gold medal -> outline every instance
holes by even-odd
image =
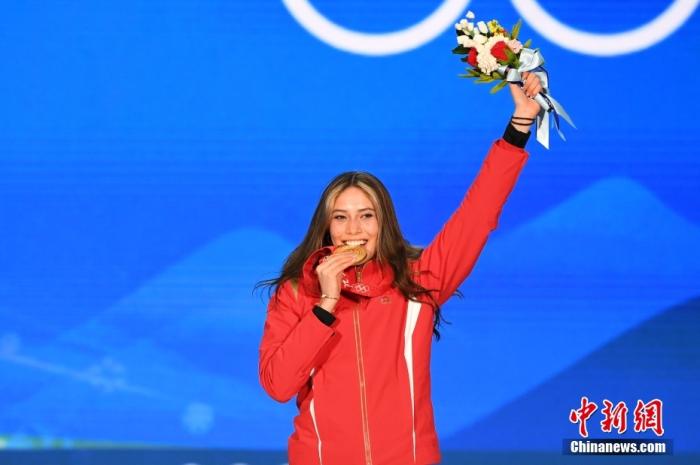
[[[365,248],[361,246],[340,245],[334,249],[333,254],[336,254],[346,252],[353,252],[355,255],[355,260],[354,264],[357,264],[363,261],[367,256],[367,252]]]

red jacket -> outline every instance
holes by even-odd
[[[299,413],[294,420],[294,431],[288,440],[289,465],[379,465],[436,464],[441,460],[434,422],[430,382],[430,356],[434,315],[430,305],[407,300],[392,284],[394,272],[373,259],[345,274],[351,286],[359,282],[358,293],[344,291],[334,310],[335,320],[328,326],[312,310],[319,300],[319,287],[314,268],[320,257],[331,252],[329,247],[315,252],[307,261],[298,284],[286,281],[270,301],[260,348],[259,372],[261,384],[270,396],[283,403],[296,395]],[[458,208],[417,260],[411,263],[415,280],[424,287],[439,290],[432,294],[443,305],[470,273],[491,231],[496,228],[501,210],[528,156],[526,151],[499,139],[492,146],[477,177]],[[369,290],[362,288],[362,283],[369,283]]]

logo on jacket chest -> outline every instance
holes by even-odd
[[[391,302],[391,298],[389,296],[385,295],[379,298],[379,302],[382,304],[388,304]]]

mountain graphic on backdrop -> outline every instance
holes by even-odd
[[[670,307],[700,294],[700,264],[700,229],[672,212],[642,186],[626,178],[611,178],[593,184],[551,210],[503,236],[496,236],[488,243],[473,273],[463,286],[464,300],[454,298],[445,308],[445,316],[453,324],[445,328],[445,337],[433,351],[434,397],[441,399],[435,408],[442,436],[448,436],[478,420],[560,372],[617,336]]]
[[[125,441],[253,448],[286,443],[295,409],[292,402],[282,406],[268,398],[257,383],[257,352],[265,314],[265,299],[250,293],[255,281],[274,276],[294,244],[273,233],[257,229],[240,229],[218,238],[167,269],[136,291],[76,328],[39,347],[23,347],[20,343],[0,357],[10,362],[0,375],[0,381],[10,394],[0,417],[0,428],[9,432],[18,425],[63,437],[102,438]],[[433,352],[433,393],[438,429],[443,437],[451,437],[490,415],[658,313],[697,294],[700,275],[699,229],[676,215],[641,186],[629,180],[618,178],[599,181],[537,218],[504,235],[492,237],[470,279],[463,285],[464,300],[453,299],[443,308],[450,322]]]
[[[672,426],[665,425],[665,437],[673,439],[674,453],[700,450],[700,443],[696,433],[695,420],[700,414],[700,407],[695,394],[700,391],[700,323],[700,297],[691,300],[668,309],[624,333],[555,376],[475,423],[455,433],[441,441],[442,446],[449,449],[533,449],[545,450],[556,449],[564,438],[578,437],[578,426],[568,421],[569,410],[580,408],[580,398],[585,395],[601,409],[605,398],[614,403],[624,401],[629,409],[627,417],[628,429],[623,435],[602,432],[599,423],[603,416],[597,411],[588,423],[590,437],[613,438],[654,438],[653,434],[635,433],[633,413],[637,399],[647,402],[657,397],[664,402],[662,418],[673,419]]]

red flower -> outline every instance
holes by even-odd
[[[506,55],[505,51],[508,47],[504,41],[500,41],[493,45],[490,52],[493,56],[499,60],[506,61],[508,60],[508,56]]]
[[[466,60],[470,65],[476,68],[477,66],[477,52],[475,48],[471,48],[467,57]]]

